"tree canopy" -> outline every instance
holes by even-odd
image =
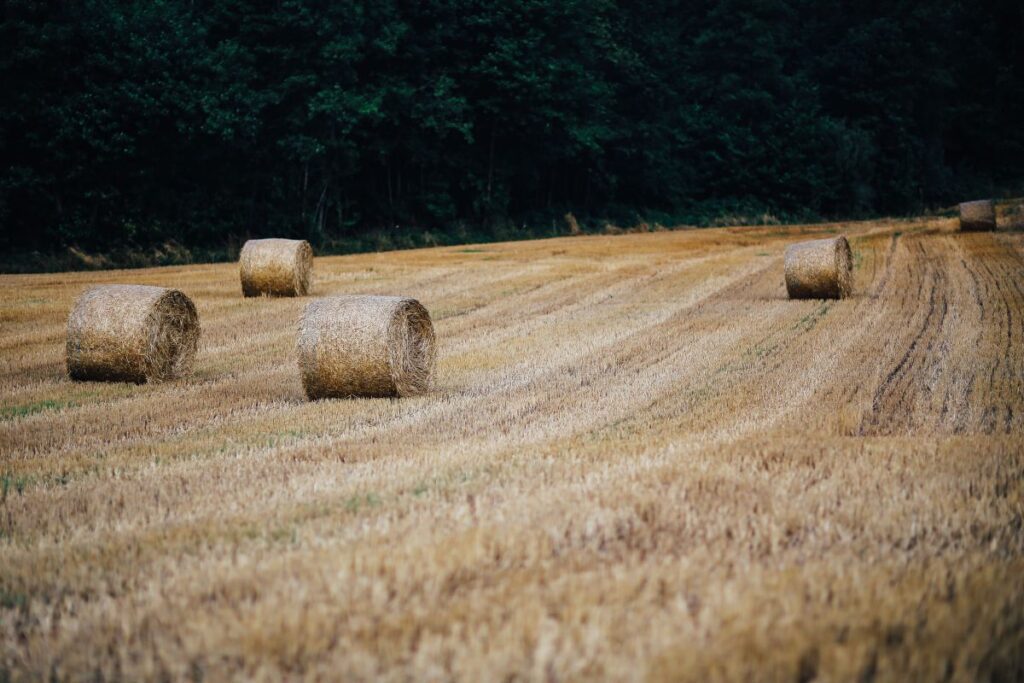
[[[86,0],[64,3],[8,0],[0,27],[0,226],[0,247],[18,251],[153,245],[172,238],[184,245],[219,245],[248,236],[303,236],[318,244],[355,240],[372,231],[412,244],[423,235],[529,234],[571,211],[584,220],[654,218],[695,223],[721,212],[840,217],[910,212],[1019,185],[1024,175],[1024,8],[1018,0],[682,0],[361,1],[293,0]]]

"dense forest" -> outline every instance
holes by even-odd
[[[6,1],[0,27],[0,246],[6,254],[51,254],[73,248],[103,252],[168,244],[225,255],[246,236],[303,236],[324,250],[371,248],[563,232],[568,211],[589,228],[607,221],[705,224],[718,216],[841,217],[910,213],[965,198],[1019,190],[1024,173],[1024,6],[1019,0],[646,0],[400,1],[230,0],[84,0],[73,2]]]

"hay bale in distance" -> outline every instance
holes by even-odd
[[[839,237],[807,241],[791,245],[785,251],[785,279],[789,298],[798,299],[816,298],[825,299],[847,298],[852,292],[852,258],[851,249],[847,240],[843,235]]]
[[[302,384],[309,399],[355,397],[396,397],[416,395],[427,391],[435,357],[435,337],[429,312],[417,301],[410,298],[386,296],[342,296],[318,299],[307,305],[301,320],[297,348]]]
[[[244,244],[240,254],[240,276],[244,297],[250,297],[263,295],[274,296],[303,296],[309,293],[311,284],[313,252],[309,243],[304,240],[296,240],[272,238],[249,240]]]
[[[196,352],[200,330],[197,312],[191,300],[181,291],[152,286],[130,285],[105,285],[88,288],[76,301],[68,319],[66,350],[67,372],[73,380],[122,381],[141,383],[149,381],[161,381],[181,376],[189,371]]]
[[[960,231],[991,231],[996,229],[996,215],[994,201],[990,199],[966,202],[959,205]]]

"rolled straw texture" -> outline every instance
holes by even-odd
[[[314,300],[306,307],[301,321],[298,342],[298,359],[303,387],[309,399],[355,397],[395,397],[416,395],[427,391],[435,359],[435,337],[429,312],[417,301],[409,298],[384,296],[341,296]]]
[[[274,296],[303,296],[309,293],[311,284],[313,253],[310,244],[304,240],[296,240],[272,238],[249,240],[243,245],[240,255],[240,276],[244,297],[250,297],[263,295]]]
[[[996,216],[994,200],[988,199],[961,203],[959,207],[961,231],[991,231],[996,229]]]
[[[834,238],[813,240],[790,245],[785,251],[785,280],[789,297],[795,299],[818,298],[844,298],[850,296],[852,289],[852,258],[851,249],[846,237],[841,236]]]
[[[120,381],[136,382],[161,381],[181,376],[189,371],[197,349],[200,327],[197,312],[191,300],[180,291],[159,287],[135,285],[107,285],[88,288],[76,301],[68,319],[66,358],[68,375],[75,380]]]

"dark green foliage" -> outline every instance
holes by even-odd
[[[87,0],[59,3],[7,0],[0,27],[0,250],[64,254],[69,246],[111,253],[175,253],[181,244],[201,255],[228,255],[248,236],[306,237],[323,249],[382,248],[558,232],[568,210],[590,226],[609,221],[710,222],[718,215],[843,216],[908,212],[1019,187],[1024,173],[1024,11],[1017,1],[661,0],[627,3],[609,0],[492,2],[481,0],[335,2],[308,0]]]

